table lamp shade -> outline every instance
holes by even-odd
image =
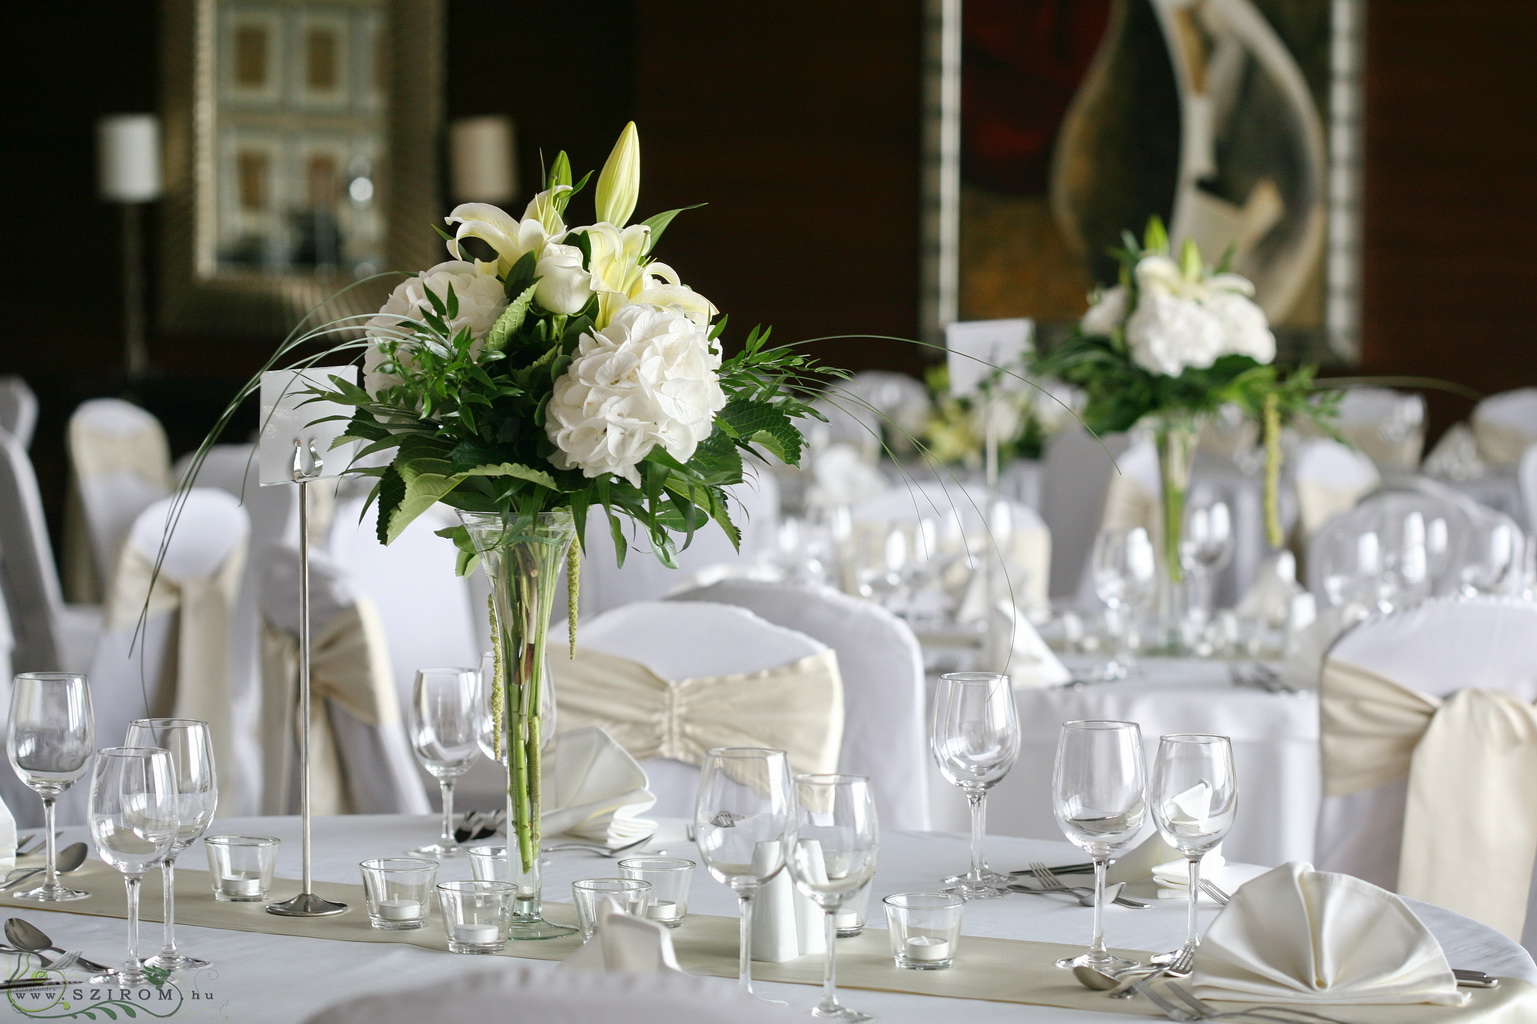
[[[515,139],[513,123],[508,117],[496,115],[460,118],[450,124],[450,164],[451,182],[454,198],[461,201],[497,203],[512,199],[515,187]]]
[[[159,122],[154,115],[146,114],[109,115],[98,121],[99,188],[102,198],[112,202],[132,203],[152,201],[160,196],[162,189]]]

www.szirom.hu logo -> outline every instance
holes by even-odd
[[[67,978],[63,972],[43,968],[38,960],[24,956],[2,993],[8,1008],[32,1019],[87,1020],[149,1018],[170,1018],[198,1006],[214,1007],[215,994],[211,984],[217,973],[207,969],[198,971],[196,977],[178,976],[173,979],[169,972],[146,967],[147,982],[136,986],[126,986],[110,982],[81,981]],[[30,983],[25,987],[9,987],[16,983]]]

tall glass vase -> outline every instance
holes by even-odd
[[[1187,609],[1185,580],[1180,554],[1186,505],[1202,418],[1191,414],[1166,414],[1159,418],[1154,428],[1161,487],[1159,527],[1159,567],[1157,601],[1157,622],[1154,650],[1161,653],[1175,654],[1186,653],[1185,624]]]
[[[543,919],[540,862],[540,824],[547,697],[546,635],[555,602],[560,574],[575,536],[574,521],[568,510],[531,514],[459,512],[477,551],[490,584],[493,613],[494,684],[490,688],[492,732],[508,770],[507,843],[510,881],[518,885],[511,935],[515,940],[551,938],[572,933],[573,929]]]

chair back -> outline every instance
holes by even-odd
[[[1381,475],[1372,459],[1367,455],[1329,438],[1315,438],[1301,443],[1295,456],[1294,483],[1297,495],[1301,533],[1304,539],[1310,538],[1330,519],[1353,508],[1361,498],[1375,489],[1381,483]]]
[[[1426,406],[1423,395],[1386,388],[1351,388],[1345,390],[1341,399],[1336,427],[1356,451],[1369,456],[1377,466],[1386,468],[1411,469],[1419,463],[1425,440]]]
[[[1537,442],[1537,387],[1528,387],[1503,392],[1487,397],[1478,403],[1471,416],[1471,424],[1476,440],[1479,454],[1485,462],[1497,466],[1510,466],[1515,464],[1529,445]]]
[[[1527,448],[1518,464],[1517,475],[1520,503],[1525,519],[1524,525],[1530,537],[1537,538],[1537,444]]]
[[[931,827],[928,800],[929,753],[927,748],[925,679],[921,646],[904,620],[873,603],[823,586],[746,580],[728,580],[674,594],[671,600],[712,602],[744,608],[770,622],[811,637],[836,651],[844,696],[844,731],[838,771],[870,776],[881,821],[885,827],[921,830]]]
[[[10,615],[10,623],[14,641],[12,664],[16,671],[59,670],[65,663],[61,657],[65,650],[60,619],[64,603],[35,472],[22,442],[7,431],[0,430],[0,543],[0,583]],[[85,652],[85,665],[91,656]]]
[[[1100,526],[1115,471],[1114,461],[1125,452],[1130,439],[1123,433],[1099,439],[1077,423],[1071,423],[1046,443],[1040,512],[1051,533],[1052,551],[1049,592],[1053,599],[1074,599],[1084,590],[1094,540]]]
[[[218,489],[239,498],[251,521],[251,550],[260,551],[272,544],[283,542],[297,546],[298,488],[290,485],[261,486],[259,461],[254,444],[222,444],[212,446],[205,453],[192,483],[197,487]],[[196,453],[190,453],[177,461],[173,476],[180,481],[184,480],[191,469]],[[311,486],[311,500],[316,499],[318,487]],[[312,506],[311,523],[315,521],[315,510]]]
[[[35,394],[20,375],[0,375],[0,429],[9,432],[19,441],[24,449],[29,448],[34,434],[38,415],[38,401]]]
[[[827,646],[809,636],[774,624],[740,607],[694,601],[632,603],[579,623],[579,648],[627,659],[665,681],[691,681],[783,671],[806,658],[826,652]],[[566,638],[566,623],[557,623],[550,630],[550,665],[562,731],[593,724],[605,727],[641,761],[657,800],[654,811],[657,815],[692,817],[699,779],[700,766],[633,748],[617,718],[604,718],[604,701],[577,692],[575,671],[561,650]],[[754,736],[754,721],[733,721],[734,732],[743,737]],[[743,680],[740,685],[771,702],[774,695],[761,692],[765,683]],[[732,696],[724,689],[714,699],[717,707]],[[762,709],[741,707],[743,716],[762,714]],[[755,745],[780,746],[773,742],[755,737]],[[837,736],[842,736],[842,722],[837,723]],[[717,745],[750,745],[734,741]]]

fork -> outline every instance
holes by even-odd
[[[1043,889],[1076,895],[1086,891],[1093,891],[1089,887],[1069,886],[1061,882],[1044,862],[1032,861],[1030,865],[1030,871]],[[1150,904],[1123,896],[1118,894],[1112,902],[1125,906],[1138,909],[1146,909]]]
[[[1213,1012],[1203,1013],[1179,1004],[1159,993],[1151,983],[1158,975],[1151,975],[1133,982],[1132,989],[1134,993],[1147,999],[1169,1019],[1180,1022],[1219,1020],[1257,1020],[1279,1024],[1300,1024],[1295,1017],[1273,1016],[1263,1012],[1239,1011],[1219,1013]],[[1169,986],[1171,990],[1177,987],[1171,982]]]
[[[623,845],[615,847],[607,847],[600,844],[592,843],[573,842],[543,845],[542,850],[557,852],[561,851],[584,852],[592,853],[601,857],[614,858],[645,844],[655,837],[651,834]]]
[[[1196,1020],[1212,1020],[1248,1017],[1273,1021],[1289,1021],[1294,1024],[1298,1018],[1307,1021],[1316,1021],[1322,1024],[1350,1024],[1344,1021],[1298,1007],[1284,1006],[1257,1006],[1244,1011],[1220,1012],[1186,988],[1172,981],[1167,984],[1167,990],[1197,1013]],[[1294,1017],[1278,1016],[1291,1013]]]
[[[1213,882],[1204,877],[1199,880],[1199,887],[1201,891],[1212,899],[1220,906],[1225,906],[1231,901],[1231,895]]]
[[[1134,987],[1136,981],[1150,981],[1159,977],[1167,977],[1180,978],[1188,976],[1192,970],[1195,951],[1195,946],[1184,946],[1173,961],[1159,967],[1152,972],[1127,981],[1108,993],[1111,998],[1127,999],[1136,994]]]

